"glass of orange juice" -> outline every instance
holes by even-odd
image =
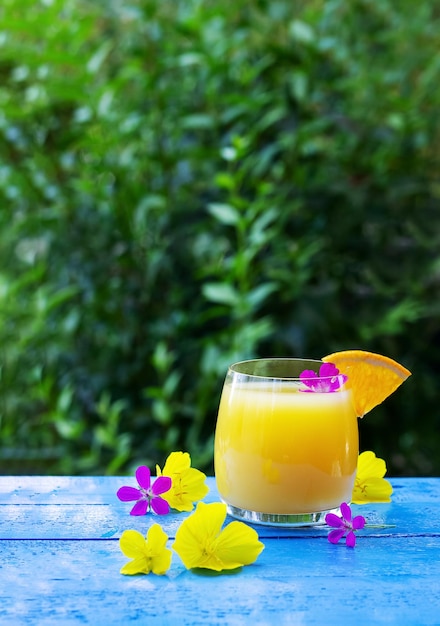
[[[358,422],[350,390],[345,388],[346,376],[340,374],[334,365],[312,360],[285,358],[266,358],[239,362],[229,366],[221,397],[215,435],[215,472],[217,487],[221,498],[227,505],[229,515],[249,522],[281,526],[313,525],[324,521],[325,514],[338,508],[342,502],[350,502],[355,478],[358,454]]]

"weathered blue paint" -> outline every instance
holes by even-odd
[[[0,477],[0,624],[53,625],[89,624],[106,626],[130,624],[236,625],[249,624],[266,626],[366,624],[440,625],[440,479],[391,479],[394,489],[392,504],[355,506],[371,525],[388,525],[384,528],[369,528],[359,533],[356,548],[350,551],[343,543],[333,546],[327,542],[327,528],[279,529],[255,526],[266,546],[256,563],[237,572],[219,575],[187,572],[175,554],[169,575],[162,577],[151,576],[126,577],[119,574],[119,568],[127,561],[119,549],[117,539],[123,530],[133,527],[145,533],[151,523],[159,521],[172,540],[179,524],[187,514],[173,514],[159,518],[150,515],[139,518],[129,516],[130,504],[119,502],[115,494],[120,485],[134,483],[127,478]],[[214,480],[209,478],[210,493],[206,501],[218,501]]]

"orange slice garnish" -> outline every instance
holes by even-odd
[[[321,361],[334,363],[341,373],[348,376],[346,387],[352,389],[355,407],[358,416],[362,417],[387,398],[410,376],[411,372],[399,363],[388,357],[367,351],[357,350],[347,350],[324,356]]]

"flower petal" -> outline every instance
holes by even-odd
[[[328,541],[332,543],[333,544],[337,544],[339,541],[344,535],[345,529],[340,528],[342,529],[332,530],[328,535]]]
[[[164,494],[163,493],[163,498],[169,503],[170,507],[180,512],[191,512],[194,507],[193,501],[185,494],[177,494],[173,493],[173,488]]]
[[[341,374],[332,379],[329,386],[330,386],[330,391],[336,391],[340,389],[345,384],[348,379],[347,375]]]
[[[139,531],[133,530],[125,530],[122,534],[119,540],[119,544],[120,548],[124,555],[130,558],[136,558],[143,554],[143,551],[145,547],[145,539]]]
[[[345,502],[340,504],[340,510],[344,520],[347,522],[351,522],[352,518],[352,514],[350,506],[346,503]]]
[[[144,555],[131,561],[127,563],[120,569],[120,573],[126,575],[147,574],[151,571],[149,567],[149,560]]]
[[[150,488],[151,480],[151,474],[149,468],[145,466],[141,466],[136,469],[135,475],[137,482],[143,489],[147,490]]]
[[[346,539],[346,543],[347,547],[354,548],[356,543],[356,537],[354,533],[355,532],[350,531],[347,535]]]
[[[162,476],[157,478],[156,479],[151,488],[151,492],[155,495],[161,494],[167,491],[171,488],[172,482],[171,478],[167,476]]]
[[[264,544],[260,542],[256,531],[242,522],[237,521],[233,521],[224,528],[217,539],[214,546],[216,558],[222,565],[221,569],[234,569],[240,566],[249,564],[254,562],[264,548]]]
[[[362,529],[364,528],[366,521],[364,517],[359,515],[359,516],[354,517],[353,521],[352,522],[353,529],[357,530]]]
[[[175,540],[172,547],[179,556],[187,569],[198,567],[204,556],[198,525],[191,516],[182,522],[176,533]]]
[[[332,513],[328,513],[325,517],[325,521],[327,525],[337,528],[344,527],[344,521],[338,516]]]
[[[167,458],[164,467],[162,471],[162,475],[168,476],[172,477],[174,473],[179,473],[183,472],[189,468],[191,464],[191,458],[188,452],[184,453],[180,451],[176,452],[172,452]]]
[[[324,363],[320,366],[319,373],[319,377],[323,378],[326,377],[333,377],[338,375],[339,373],[339,369],[332,363]]]
[[[147,536],[147,542],[151,557],[151,571],[157,575],[162,575],[166,573],[170,567],[172,558],[172,552],[166,546],[168,537],[159,524],[153,524],[148,531]]]
[[[146,514],[148,510],[149,506],[148,500],[144,499],[140,499],[134,506],[130,511],[130,515],[135,516],[141,516]]]
[[[163,498],[159,497],[154,497],[153,499],[152,497],[150,504],[153,511],[158,515],[164,515],[169,513],[170,509],[168,502],[166,502]]]
[[[300,373],[300,379],[304,381],[305,380],[309,380],[313,381],[318,379],[318,377],[317,373],[312,370],[305,370]]]
[[[118,490],[116,495],[120,500],[124,502],[138,500],[142,495],[139,489],[133,487],[127,486],[123,486]]]
[[[163,575],[167,572],[171,565],[172,557],[172,553],[170,549],[165,549],[152,560],[152,572],[157,575]]]
[[[168,539],[167,535],[159,524],[155,523],[148,530],[146,539],[151,549],[152,554],[157,553],[165,547]]]
[[[361,481],[357,475],[352,496],[352,502],[356,504],[362,504],[374,502],[390,502],[393,489],[390,483],[385,479],[376,477],[370,478],[366,478]]]
[[[361,480],[372,477],[383,478],[386,473],[386,464],[383,459],[376,457],[375,453],[371,451],[365,451],[360,454],[358,458],[357,475]]]
[[[307,387],[312,390],[316,389],[320,385],[320,381],[317,374],[312,370],[305,370],[299,374],[300,379],[303,384]]]
[[[182,476],[182,482],[184,482],[187,493],[193,502],[203,499],[209,491],[209,487],[205,484],[206,476],[205,474],[197,469],[193,468],[188,468]]]

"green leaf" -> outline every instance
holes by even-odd
[[[267,282],[255,288],[249,293],[247,297],[250,302],[254,308],[258,308],[267,298],[271,294],[276,291],[278,287],[277,283],[273,282]]]
[[[236,225],[240,220],[240,215],[236,209],[228,204],[212,203],[208,205],[208,211],[221,223],[227,225]]]
[[[289,28],[290,35],[297,41],[305,44],[309,44],[315,41],[315,34],[313,28],[303,21],[299,20],[295,20],[290,23]]]
[[[234,287],[227,283],[206,283],[202,288],[202,293],[207,300],[218,303],[234,306],[240,302],[240,296]]]

